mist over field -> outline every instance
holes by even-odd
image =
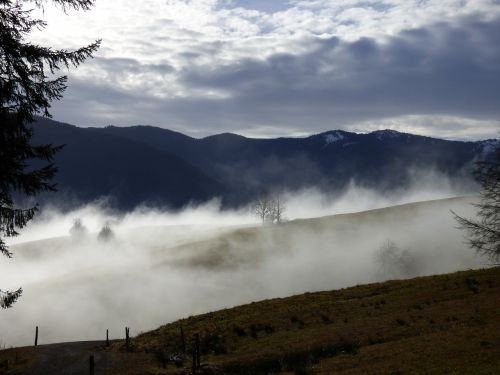
[[[292,194],[285,194],[287,223],[262,227],[249,207],[233,211],[221,211],[217,201],[175,212],[143,207],[126,214],[117,214],[98,204],[63,213],[54,208],[46,208],[18,237],[10,240],[14,260],[0,262],[1,286],[12,289],[22,286],[25,293],[12,309],[4,311],[0,326],[0,344],[5,345],[32,345],[35,325],[40,326],[40,343],[102,339],[109,328],[111,337],[122,338],[125,325],[135,334],[187,316],[268,298],[281,297],[311,291],[335,289],[363,283],[441,273],[484,266],[488,263],[468,248],[449,210],[468,216],[473,215],[472,197],[431,201],[463,195],[464,191],[445,180],[430,176],[419,179],[412,189],[388,196],[353,185],[340,196],[328,196],[311,189]],[[109,225],[115,237],[106,242],[97,240],[97,234],[104,225]],[[81,220],[88,232],[71,236],[70,230],[76,217]],[[429,201],[367,212],[363,211],[420,201]]]
[[[317,375],[392,374],[500,374],[500,134],[500,0],[110,0],[0,0],[0,375],[207,374]]]

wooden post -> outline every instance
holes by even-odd
[[[126,338],[126,347],[128,351],[130,348],[130,341],[129,334],[130,328],[128,327],[125,328]]]
[[[35,341],[34,345],[37,346],[38,344],[38,336],[39,330],[38,326],[36,326]]]
[[[184,354],[186,353],[186,346],[185,337],[182,325],[180,328],[181,342],[181,349]]]
[[[166,355],[166,353],[162,353],[162,360],[161,358],[162,364],[162,368],[165,369],[167,368]]]
[[[197,359],[196,348],[194,345],[193,349],[192,360],[192,375],[196,375],[197,365]]]
[[[90,375],[94,375],[95,368],[94,355],[90,355],[89,360],[89,373]]]
[[[196,350],[195,348],[196,355],[196,359],[197,367],[200,367],[201,361],[200,344],[200,339],[199,334],[196,334],[195,337]]]
[[[107,328],[106,333],[106,347],[109,347],[109,331]]]

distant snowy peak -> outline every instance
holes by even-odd
[[[345,139],[344,133],[343,135],[342,132],[338,131],[334,131],[324,134],[324,136],[325,146],[329,145],[333,143],[339,142]]]
[[[404,135],[404,134],[394,130],[385,129],[387,130],[379,130],[371,132],[370,134],[376,136],[378,140],[382,141],[382,140],[399,138],[400,137]]]
[[[478,144],[480,149],[479,151],[482,157],[488,157],[493,154],[496,149],[500,146],[500,140],[496,139],[488,139],[490,140],[479,141]]]
[[[345,143],[354,144],[358,142],[353,142],[349,143],[350,140],[357,139],[358,135],[362,137],[367,135],[376,137],[380,141],[392,140],[397,139],[403,137],[409,137],[410,135],[405,133],[401,133],[397,131],[391,130],[379,130],[369,133],[365,134],[359,133],[352,133],[340,130],[334,130],[312,137],[321,137],[324,143],[324,147],[335,144],[342,144],[344,147]]]

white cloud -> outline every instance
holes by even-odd
[[[408,115],[399,117],[387,118],[373,121],[371,120],[354,124],[347,128],[353,131],[369,132],[373,131],[387,129],[393,130],[425,136],[429,134],[429,129],[433,129],[433,135],[440,138],[454,140],[482,140],[491,137],[498,138],[499,121],[495,121],[454,116],[436,115]]]
[[[230,0],[147,0],[139,2],[120,0],[109,1],[97,0],[96,6],[86,13],[70,11],[66,16],[58,9],[47,7],[44,16],[50,27],[32,36],[35,41],[61,47],[76,47],[98,38],[103,38],[103,44],[95,60],[70,73],[70,86],[75,80],[100,83],[94,89],[105,86],[129,96],[141,95],[155,106],[155,101],[185,99],[190,101],[205,100],[230,100],[234,95],[235,88],[229,85],[214,87],[189,85],[183,80],[185,76],[197,71],[208,74],[234,68],[250,59],[264,62],[280,54],[300,57],[314,52],[318,45],[315,41],[336,37],[345,42],[353,42],[364,36],[383,44],[409,28],[423,28],[441,22],[452,25],[467,17],[473,17],[479,20],[491,20],[500,15],[499,1],[493,0],[430,0],[426,1],[408,0],[302,0],[268,2],[259,0],[244,1]],[[158,125],[169,125],[157,119],[169,117],[169,112],[157,110],[146,117],[141,113],[124,115],[118,104],[104,104],[106,115],[92,114],[97,108],[84,108],[78,113],[64,109],[71,103],[66,100],[55,105],[54,112],[58,119],[79,124],[101,124],[117,113],[123,114],[115,121],[124,125],[134,123],[139,116],[142,122]],[[235,130],[253,132],[258,128],[280,127],[284,132],[306,132],[310,129],[292,124],[287,128],[270,117],[267,121],[247,121],[243,124],[235,124]],[[298,83],[309,86],[322,83],[337,67],[338,62],[331,57],[324,60],[318,76],[298,76]],[[187,120],[194,108],[186,108],[186,116],[181,120],[172,119],[169,123],[188,129],[197,126]],[[80,93],[73,89],[70,100],[78,102]],[[354,86],[358,84],[359,77],[348,77]],[[322,121],[314,118],[314,113],[308,112],[310,122]],[[490,64],[497,64],[494,53]],[[496,53],[498,43],[490,47]],[[458,118],[463,115],[447,113]],[[175,104],[165,103],[165,108]],[[432,46],[422,45],[423,50]],[[174,118],[181,115],[176,111]],[[89,105],[83,102],[81,108]]]

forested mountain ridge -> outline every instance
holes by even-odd
[[[253,139],[230,133],[225,133],[198,139],[170,130],[148,126],[89,128],[82,128],[40,118],[35,126],[35,143],[66,144],[55,160],[59,170],[56,181],[66,200],[82,203],[105,197],[116,207],[127,209],[145,203],[177,208],[192,202],[200,202],[219,197],[225,204],[234,206],[246,203],[256,196],[270,191],[295,190],[308,187],[315,187],[328,192],[340,190],[353,181],[363,186],[382,191],[402,188],[409,184],[415,171],[431,170],[453,179],[467,176],[473,162],[488,156],[497,140],[469,142],[443,140],[386,130],[363,134],[335,130],[303,138]],[[52,199],[58,194],[51,194],[48,198]]]

